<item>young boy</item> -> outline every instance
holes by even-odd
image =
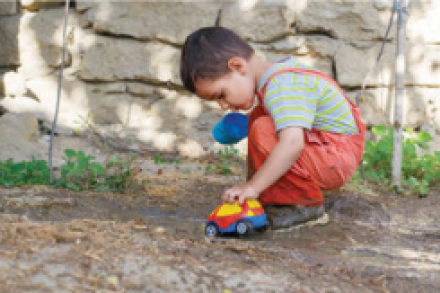
[[[365,141],[365,127],[360,119],[358,110],[348,99],[336,83],[327,76],[319,72],[312,70],[290,57],[276,63],[270,63],[256,56],[253,49],[243,40],[232,31],[221,27],[207,27],[198,30],[188,36],[182,50],[180,69],[181,78],[185,87],[203,99],[218,102],[223,110],[248,110],[253,107],[256,94],[259,103],[252,111],[249,118],[248,153],[248,163],[249,181],[226,190],[222,196],[223,203],[238,200],[240,204],[246,199],[258,198],[263,205],[269,217],[272,229],[290,229],[303,224],[310,226],[328,221],[323,205],[322,189],[334,189],[343,185],[353,175],[361,160]]]

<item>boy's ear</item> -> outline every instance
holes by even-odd
[[[228,67],[231,72],[236,71],[240,73],[245,74],[247,73],[247,63],[245,59],[238,57],[232,57],[228,62]]]

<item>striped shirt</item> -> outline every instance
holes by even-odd
[[[324,79],[313,75],[290,72],[286,72],[275,76],[269,81],[264,98],[264,103],[268,111],[274,122],[277,131],[289,126],[299,126],[310,130],[313,126],[318,129],[336,133],[347,134],[354,134],[358,133],[357,125],[351,111],[350,105],[336,86]],[[277,71],[287,68],[296,68],[313,69],[299,62],[294,57],[289,57],[271,66],[269,70],[264,73],[257,88],[261,91],[271,75]]]

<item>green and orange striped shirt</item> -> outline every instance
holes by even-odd
[[[290,72],[285,72],[274,77],[267,86],[264,101],[266,107],[274,122],[277,131],[289,126],[297,126],[309,129],[313,127],[318,129],[336,133],[347,134],[357,134],[358,130],[349,104],[342,93],[332,84],[326,80],[312,75]],[[294,57],[289,57],[273,65],[269,70],[265,72],[260,81],[258,87],[261,91],[269,77],[277,71],[287,68],[295,68],[314,69],[299,62]]]

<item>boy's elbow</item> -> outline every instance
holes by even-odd
[[[282,143],[290,146],[294,146],[296,149],[301,150],[303,149],[305,144],[304,137],[304,131],[302,127],[299,127],[294,126],[290,127],[286,127],[286,128],[281,130],[279,134],[280,142],[283,142]]]

